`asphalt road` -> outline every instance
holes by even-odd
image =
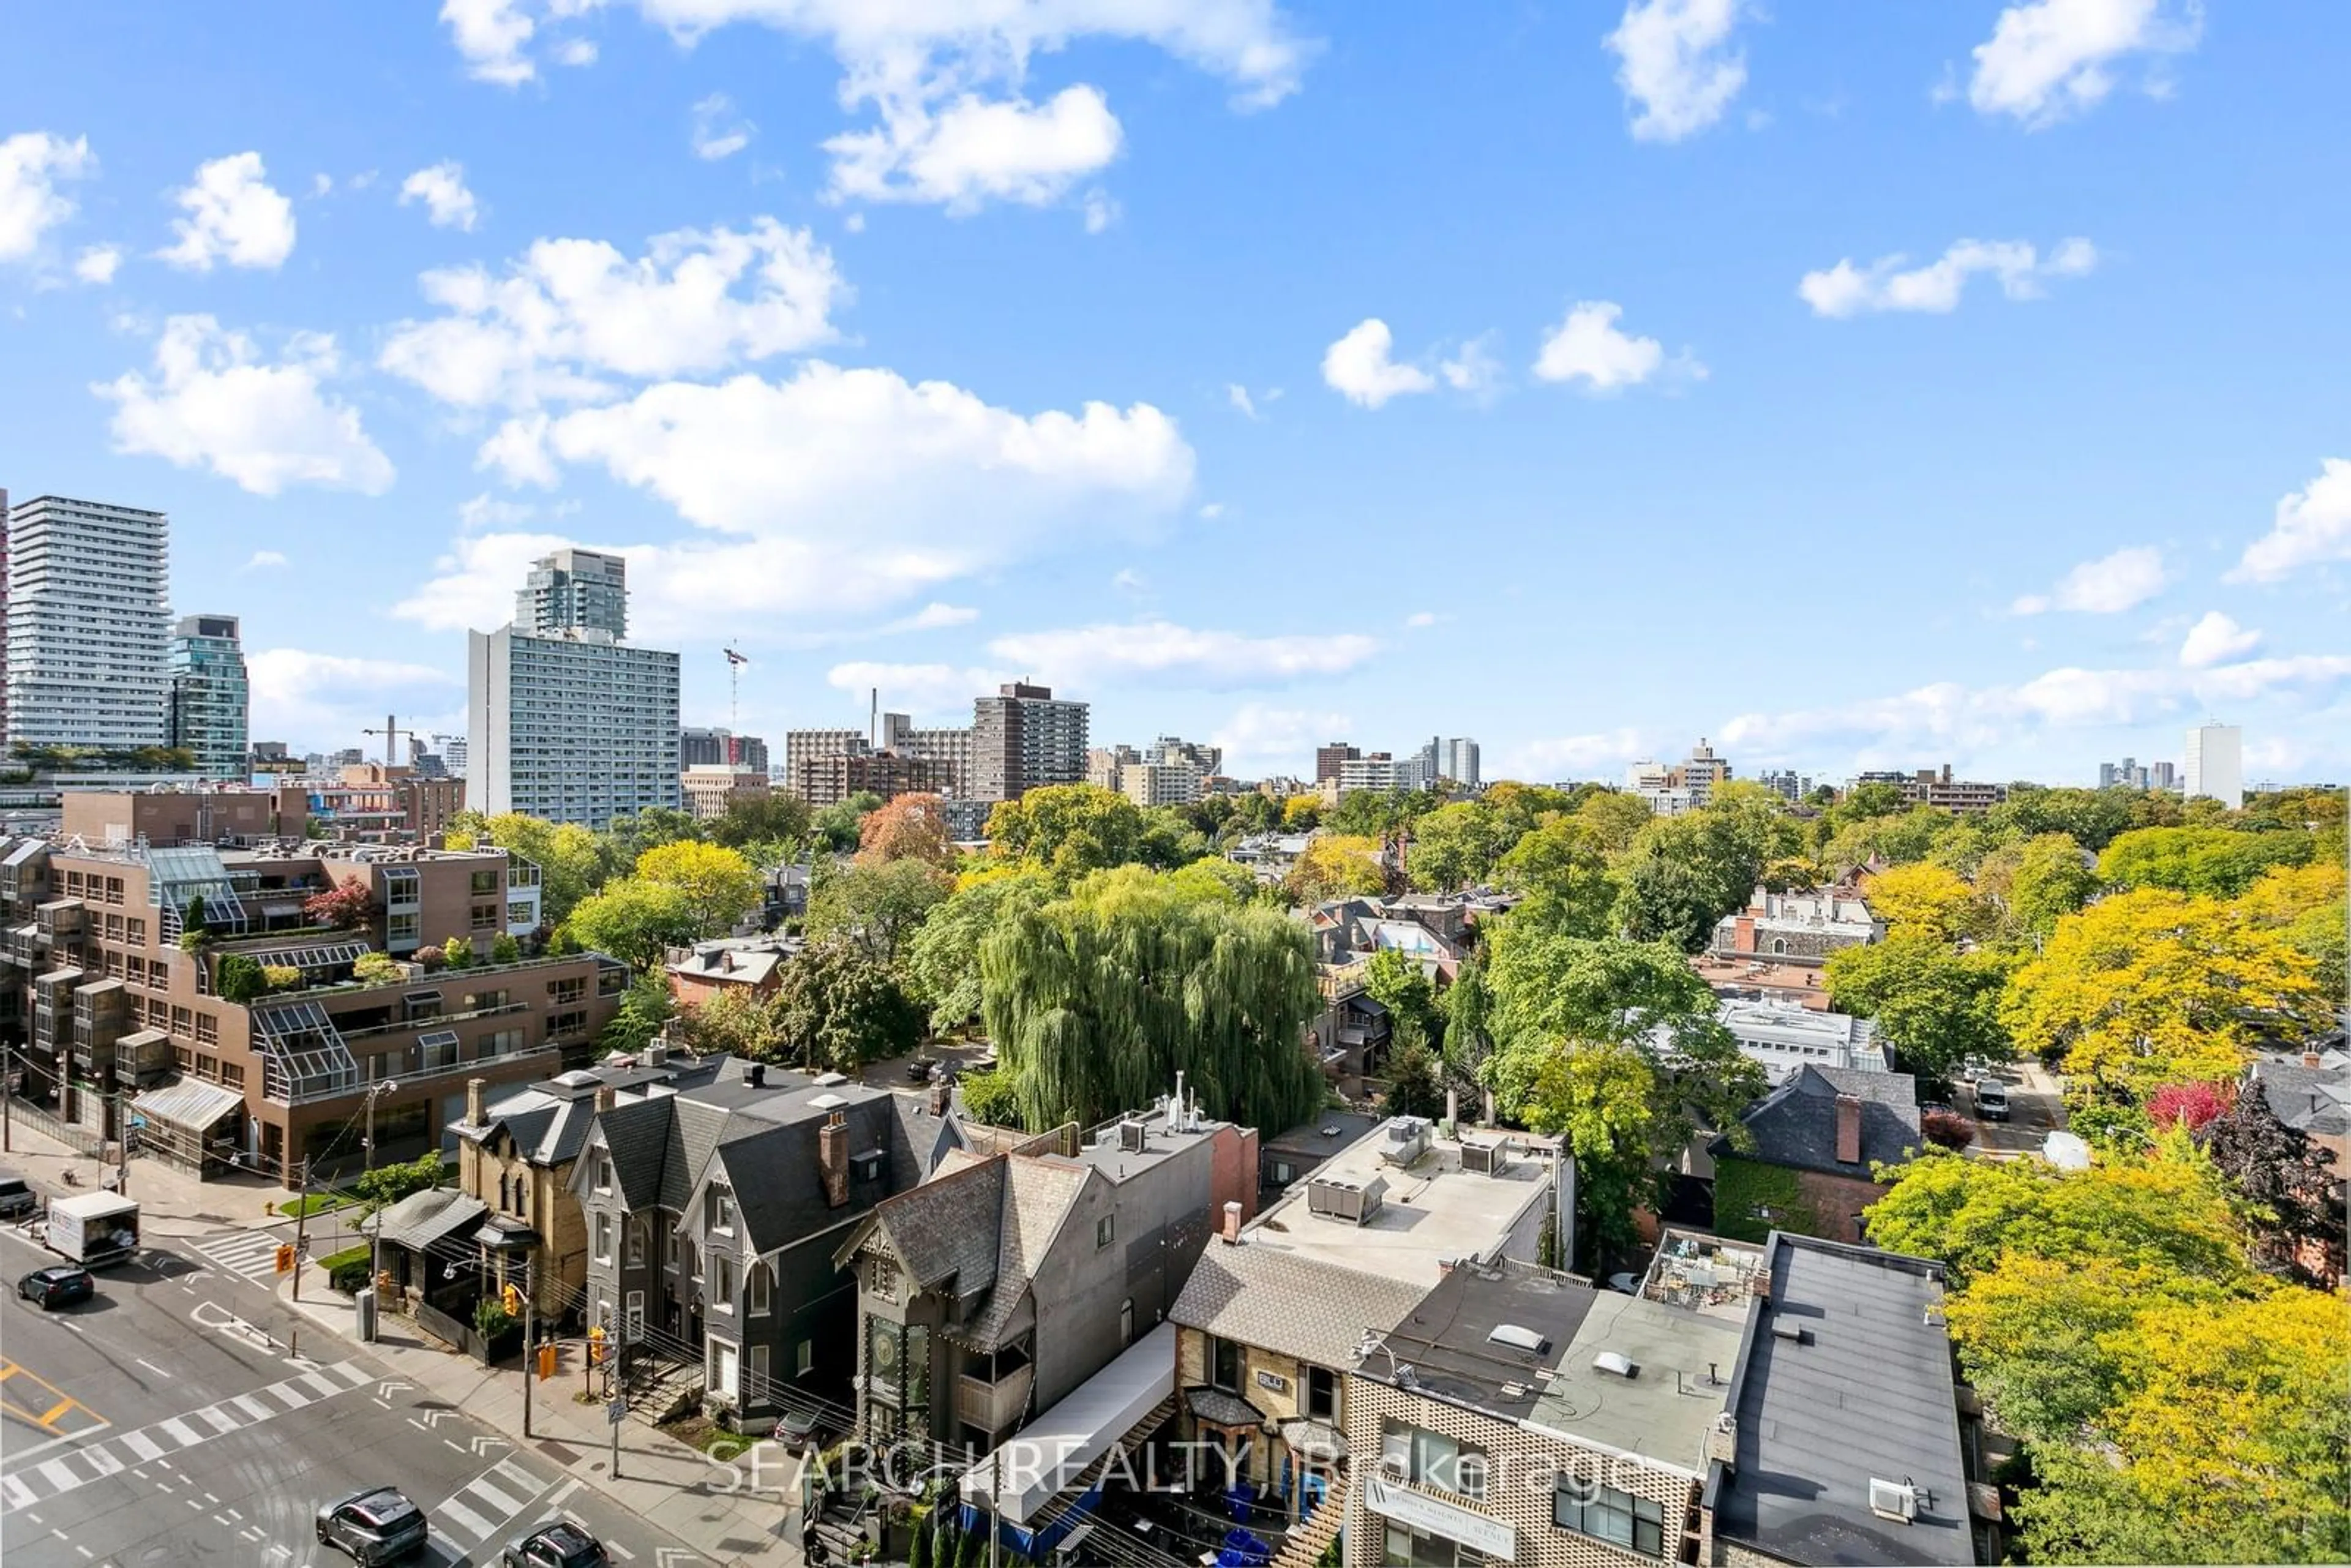
[[[260,1285],[201,1249],[235,1255],[225,1240],[166,1242],[141,1265],[102,1271],[95,1301],[48,1314],[14,1296],[15,1281],[34,1268],[59,1261],[12,1228],[0,1231],[0,1270],[11,1294],[0,1307],[0,1552],[10,1568],[153,1568],[214,1564],[266,1568],[344,1564],[348,1559],[315,1542],[315,1507],[371,1485],[394,1484],[427,1510],[434,1534],[427,1564],[496,1563],[501,1546],[556,1515],[573,1517],[605,1542],[622,1568],[702,1561],[537,1455],[383,1375],[358,1348],[311,1325],[292,1343],[298,1322]]]
[[[2040,1151],[2048,1134],[2064,1126],[2062,1099],[2044,1074],[2011,1064],[2009,1071],[2002,1076],[2009,1086],[2011,1118],[2005,1122],[1978,1120],[1978,1137],[1972,1152],[1989,1157],[2013,1157]],[[1973,1087],[1960,1085],[1956,1109],[1971,1117],[1978,1117]]]

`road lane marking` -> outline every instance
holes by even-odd
[[[188,1425],[183,1417],[172,1417],[157,1424],[153,1429],[172,1438],[174,1446],[178,1448],[192,1446],[200,1440],[197,1433]]]
[[[268,1418],[272,1412],[251,1394],[236,1396],[224,1403],[244,1412],[249,1420],[256,1421]]]
[[[57,1437],[79,1437],[104,1429],[112,1424],[55,1384],[14,1361],[0,1357],[0,1410]]]
[[[142,1431],[134,1431],[124,1435],[120,1441],[142,1461],[152,1462],[162,1458],[166,1450]]]
[[[168,1371],[143,1358],[137,1358],[138,1364],[159,1375],[168,1380],[172,1378],[173,1375]]]
[[[83,1479],[61,1459],[47,1461],[37,1467],[34,1473],[49,1482],[54,1490],[60,1492],[77,1488],[83,1483]]]
[[[321,1398],[342,1391],[336,1381],[317,1371],[308,1371],[298,1375],[293,1381],[315,1389]]]
[[[0,1475],[0,1502],[12,1511],[35,1500],[36,1494],[16,1475]]]
[[[496,1527],[492,1522],[475,1514],[453,1497],[443,1503],[437,1511],[445,1519],[453,1521],[456,1527],[456,1533],[465,1540],[477,1542],[489,1536]]]
[[[244,1423],[228,1414],[217,1406],[204,1407],[193,1413],[193,1418],[201,1420],[212,1426],[219,1436],[240,1430]]]

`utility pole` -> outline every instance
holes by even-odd
[[[307,1233],[308,1159],[306,1155],[298,1163],[296,1186],[298,1224],[292,1299],[298,1303],[301,1276],[307,1259]]]
[[[115,1092],[118,1160],[115,1186],[118,1196],[128,1197],[127,1170],[131,1127],[131,1101],[127,1091],[119,1090]]]
[[[13,1148],[12,1114],[16,1054],[12,1047],[0,1046],[0,1153],[11,1152]]]

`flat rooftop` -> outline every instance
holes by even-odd
[[[1646,1300],[1687,1310],[1739,1326],[1747,1320],[1756,1276],[1763,1270],[1764,1252],[1761,1247],[1705,1234],[1668,1228],[1661,1236],[1657,1250],[1639,1291]]]
[[[1228,1124],[1218,1121],[1186,1116],[1180,1128],[1171,1130],[1164,1106],[1148,1113],[1138,1113],[1088,1131],[1073,1159],[1100,1172],[1114,1182],[1123,1182],[1156,1166],[1180,1152],[1195,1146]],[[1139,1136],[1139,1146],[1130,1146],[1130,1140]],[[1140,1128],[1139,1134],[1128,1133],[1127,1128]]]
[[[1426,1148],[1408,1166],[1399,1166],[1385,1157],[1392,1121],[1381,1124],[1330,1157],[1311,1177],[1295,1182],[1248,1230],[1251,1244],[1292,1251],[1351,1269],[1433,1286],[1447,1276],[1445,1265],[1457,1260],[1519,1255],[1531,1259],[1541,1211],[1552,1192],[1551,1166],[1529,1152],[1526,1136],[1520,1134],[1499,1174],[1464,1169],[1461,1141],[1437,1137],[1430,1128]],[[1343,1184],[1367,1194],[1375,1181],[1382,1186],[1378,1205],[1362,1223],[1314,1211],[1314,1195],[1326,1183]],[[1502,1137],[1472,1137],[1481,1144],[1500,1145]]]

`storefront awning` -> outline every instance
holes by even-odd
[[[1173,1398],[1176,1354],[1176,1324],[1164,1322],[1092,1377],[965,1473],[960,1492],[966,1502],[989,1509],[1003,1520],[1024,1527],[1057,1495],[1075,1484],[1088,1468],[1125,1439],[1163,1402]]]
[[[135,1113],[198,1134],[207,1134],[230,1114],[243,1111],[245,1101],[242,1092],[188,1076],[175,1082],[138,1095],[131,1103]],[[121,1044],[132,1043],[128,1038]]]
[[[488,1212],[486,1205],[455,1188],[435,1188],[415,1193],[360,1224],[361,1231],[376,1231],[382,1242],[423,1252],[435,1243],[479,1224]]]

